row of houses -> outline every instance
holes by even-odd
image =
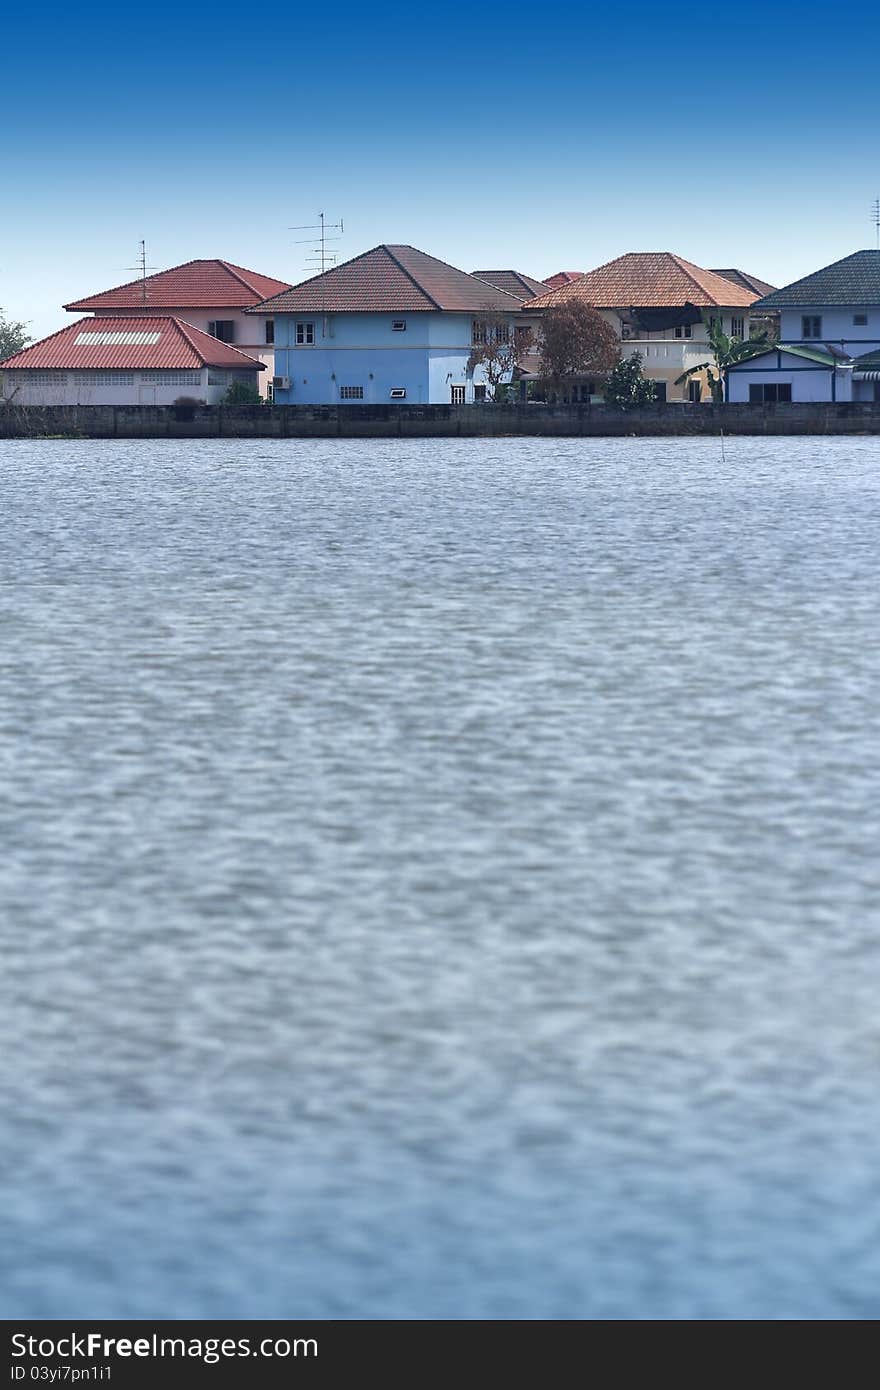
[[[860,251],[780,290],[738,268],[705,269],[669,252],[628,253],[589,272],[560,272],[544,282],[514,270],[462,271],[408,245],[381,245],[295,286],[220,260],[198,260],[65,304],[66,311],[88,315],[0,363],[0,396],[24,404],[170,404],[182,396],[213,404],[238,383],[282,404],[474,403],[491,398],[494,384],[478,349],[491,336],[540,342],[542,320],[549,311],[572,300],[589,304],[609,323],[625,357],[637,351],[660,400],[698,402],[706,397],[706,377],[696,369],[710,357],[709,328],[714,320],[728,336],[745,340],[771,328],[772,347],[732,368],[726,376],[730,401],[880,400],[880,251]],[[539,348],[518,355],[514,386],[521,396],[540,388],[543,374]],[[605,374],[598,369],[566,382],[565,397],[580,401],[601,399]]]

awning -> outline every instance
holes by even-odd
[[[692,325],[701,321],[702,311],[692,304],[686,303],[680,306],[658,308],[633,306],[627,315],[623,315],[625,321],[628,317],[642,331],[660,331],[679,326]]]
[[[873,382],[880,381],[880,370],[872,370],[868,371],[853,371],[852,378],[853,381],[868,381]]]

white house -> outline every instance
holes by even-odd
[[[778,312],[780,316],[779,342],[765,352],[729,370],[728,399],[732,402],[772,402],[880,400],[880,250],[860,250],[759,300],[753,307],[756,312]]]
[[[183,395],[207,404],[220,402],[234,383],[242,383],[255,390],[265,365],[191,325],[168,315],[142,315],[134,317],[85,318],[0,362],[0,397],[22,405],[169,405]]]
[[[90,312],[101,318],[161,313],[176,317],[263,362],[266,369],[261,378],[263,394],[271,394],[271,379],[274,371],[273,324],[271,317],[257,319],[246,316],[246,309],[289,287],[288,283],[246,269],[221,259],[202,259],[189,262],[70,303],[64,306],[70,312]]]

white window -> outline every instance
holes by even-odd
[[[676,326],[674,332],[676,338],[679,339],[685,338],[689,339],[692,335],[692,325],[688,324],[684,325]]]
[[[229,379],[229,375],[227,372],[209,369],[208,374],[208,384],[219,385],[228,385]]]
[[[364,390],[363,386],[340,386],[340,399],[363,399],[364,395]]]
[[[27,370],[17,374],[28,384],[41,385],[57,385],[66,383],[66,372],[52,371]],[[10,376],[10,381],[17,379]]]
[[[487,340],[487,327],[484,321],[473,320],[472,325],[472,342],[475,344],[484,344]]]
[[[731,337],[744,338],[744,317],[732,317],[731,322]]]
[[[121,385],[128,386],[133,385],[135,380],[134,373],[93,371],[77,373],[75,379],[78,385]]]
[[[390,399],[404,399],[406,396],[406,388],[399,387],[401,388],[392,388],[390,391]]]
[[[392,322],[392,331],[401,332],[406,330],[407,325],[405,319],[394,319]]]
[[[806,315],[802,317],[802,339],[819,339],[822,335],[822,321],[821,316]]]
[[[201,374],[197,371],[188,372],[162,371],[140,373],[142,384],[177,386],[201,384]]]
[[[315,335],[314,331],[315,327],[314,322],[296,322],[296,345],[313,345],[315,340]]]

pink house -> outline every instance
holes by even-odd
[[[166,314],[174,317],[263,363],[266,369],[261,375],[260,389],[264,395],[270,390],[274,367],[274,321],[247,315],[245,310],[291,287],[287,283],[243,268],[218,258],[193,261],[66,304],[64,309],[75,313],[90,312],[100,318]]]

